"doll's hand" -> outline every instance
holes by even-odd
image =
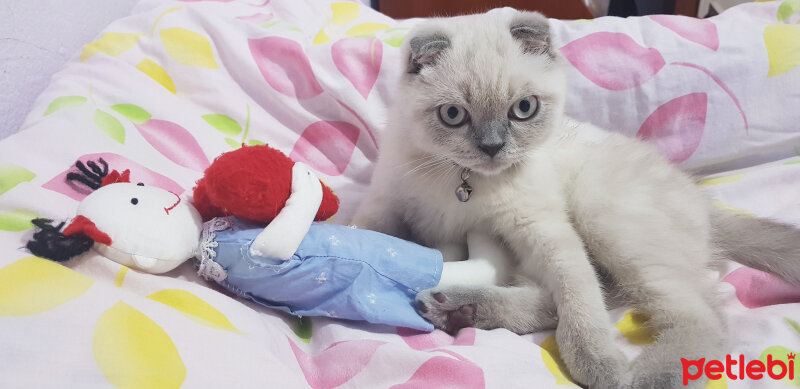
[[[292,171],[292,192],[289,201],[297,201],[305,203],[309,206],[316,203],[316,207],[313,207],[315,213],[318,208],[323,196],[321,183],[318,178],[307,165],[301,162],[294,163]]]

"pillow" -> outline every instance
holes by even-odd
[[[661,15],[625,18],[603,17],[593,20],[551,21],[554,39],[569,64],[567,72],[570,85],[566,108],[569,115],[607,129],[641,137],[655,143],[661,152],[688,169],[706,173],[742,167],[795,155],[800,135],[797,124],[800,117],[793,107],[800,106],[800,29],[796,1],[743,4],[709,19]]]

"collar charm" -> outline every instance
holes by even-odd
[[[464,168],[461,172],[461,185],[456,188],[455,193],[457,199],[461,202],[465,202],[469,201],[473,188],[469,184],[467,180],[469,178],[471,170],[468,168]]]

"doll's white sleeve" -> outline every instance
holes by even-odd
[[[319,180],[309,167],[302,163],[295,163],[292,172],[292,192],[284,207],[275,218],[256,238],[250,248],[251,255],[265,256],[285,260],[290,259],[297,250],[301,242],[307,233],[317,213],[322,200],[322,187]]]

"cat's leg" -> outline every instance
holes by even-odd
[[[630,274],[622,286],[630,296],[637,310],[649,317],[647,325],[657,332],[654,343],[646,347],[642,354],[633,361],[634,388],[668,388],[683,387],[681,357],[687,360],[710,359],[721,359],[725,349],[725,328],[721,316],[710,303],[713,293],[711,288],[707,288],[704,280],[689,276],[685,272],[673,271],[668,268],[660,267],[658,272],[639,271],[635,276]],[[689,387],[702,388],[705,384],[704,379],[690,383]]]
[[[511,264],[511,259],[509,254],[497,239],[486,233],[472,231],[467,234],[467,245],[441,245],[437,247],[446,259],[457,252],[463,256],[462,248],[468,250],[469,259],[444,263],[441,279],[436,288],[421,292],[417,298],[418,308],[423,316],[440,328],[450,333],[454,333],[465,327],[475,327],[483,329],[504,328],[522,334],[555,327],[557,320],[555,316],[555,308],[550,295],[534,285],[528,285],[506,288],[496,286],[508,283]]]
[[[449,285],[426,290],[417,295],[417,304],[420,314],[440,329],[452,334],[465,327],[474,327],[483,329],[505,328],[520,335],[542,330],[555,328],[557,323],[556,310],[551,295],[535,285],[525,285],[508,287],[494,286],[481,286]]]
[[[627,359],[614,343],[613,330],[606,308],[600,282],[586,252],[582,241],[568,220],[560,220],[560,216],[541,212],[534,220],[515,214],[507,225],[498,225],[503,237],[520,260],[519,272],[525,277],[541,280],[545,288],[551,292],[557,309],[558,323],[556,330],[556,339],[562,358],[572,377],[579,382],[592,388],[623,388],[630,383],[629,365]]]
[[[544,223],[534,226],[511,225],[509,231],[501,231],[519,256],[526,258],[522,276],[547,280],[551,288],[559,293],[562,304],[558,305],[558,313],[564,312],[574,321],[567,324],[558,321],[551,295],[534,286],[500,287],[448,286],[448,280],[441,286],[418,294],[417,300],[421,314],[441,329],[452,333],[463,327],[472,326],[485,329],[502,327],[521,334],[528,333],[558,325],[556,337],[568,366],[577,380],[601,388],[617,388],[627,383],[627,359],[613,344],[610,321],[606,312],[600,284],[583,248],[583,244],[569,223]],[[544,252],[543,259],[533,252]]]
[[[633,197],[620,198],[617,202],[628,206],[608,207],[601,213],[591,211],[592,207],[579,208],[575,211],[586,216],[575,224],[584,237],[587,247],[598,267],[609,273],[623,296],[640,312],[651,317],[647,325],[658,333],[654,343],[646,348],[631,367],[634,388],[663,388],[682,387],[682,358],[689,360],[717,358],[724,349],[724,330],[722,318],[710,302],[714,296],[706,265],[712,253],[709,243],[709,226],[704,214],[705,202],[694,201],[693,195],[684,191],[663,196],[651,193],[646,196],[651,202],[640,203]],[[594,200],[584,200],[588,205]]]

